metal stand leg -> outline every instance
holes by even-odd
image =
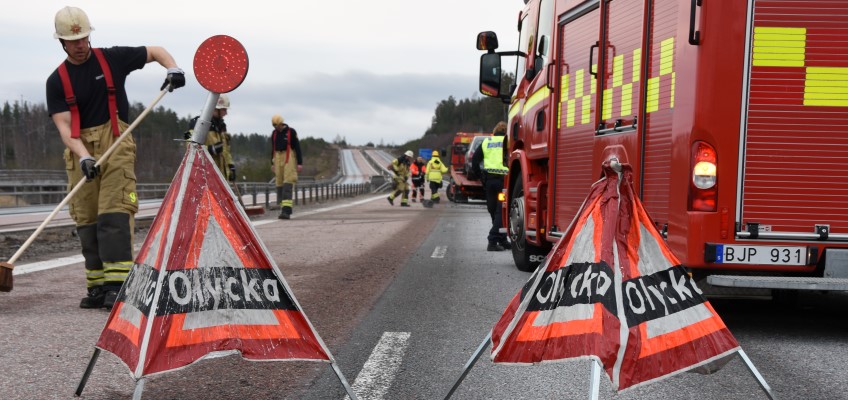
[[[599,398],[600,375],[601,371],[601,367],[596,360],[592,360],[591,363],[592,365],[590,379],[590,393],[589,400],[598,400]]]
[[[491,341],[491,331],[479,346],[475,352],[466,364],[461,375],[445,397],[444,400],[448,400],[459,386],[466,376],[470,370],[477,361],[488,346]]]
[[[95,349],[85,371],[79,383],[75,392],[75,396],[77,397],[81,396],[82,391],[83,391],[89,377],[99,356],[101,350],[99,348],[95,348]]]
[[[358,400],[358,398],[347,381],[335,362],[331,363],[331,367],[336,374],[338,378],[348,395],[351,400]]]
[[[774,400],[776,399],[772,392],[770,387],[748,357],[744,351],[740,349],[738,352],[739,356],[746,365],[751,373],[755,378],[767,396],[770,400]]]
[[[142,396],[145,379],[146,378],[142,378],[137,381],[135,389],[133,395],[133,400],[141,400]]]

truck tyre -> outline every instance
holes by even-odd
[[[546,250],[526,242],[525,211],[525,204],[522,178],[519,176],[513,187],[511,199],[508,212],[508,218],[509,236],[512,243],[512,253],[517,269],[524,272],[530,272],[534,271],[544,259],[547,254]]]
[[[455,180],[451,177],[449,184],[446,189],[446,196],[450,202],[456,202],[456,189]]]

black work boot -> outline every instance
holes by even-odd
[[[387,199],[390,204],[391,205],[393,206],[394,205],[393,200],[393,198],[391,197],[387,197]]]
[[[487,251],[504,251],[505,249],[500,244],[496,243],[489,243],[487,247]]]
[[[281,209],[281,211],[278,217],[278,219],[290,219],[290,215],[285,212],[284,209]]]
[[[501,242],[500,241],[500,246],[504,248],[505,250],[509,250],[512,249],[512,246],[510,242],[506,240]]]
[[[88,294],[86,297],[82,298],[79,307],[85,309],[94,309],[103,307],[104,304],[105,292],[103,292],[101,287],[96,287],[94,288],[88,288]]]
[[[102,291],[104,292],[103,303],[103,307],[108,309],[112,309],[117,299],[118,293],[120,289],[119,287],[104,287]]]

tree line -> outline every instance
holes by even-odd
[[[63,153],[65,148],[53,123],[47,112],[45,104],[36,104],[17,101],[13,103],[5,102],[0,113],[0,169],[60,170],[65,168]],[[170,183],[185,153],[184,135],[188,128],[190,117],[180,117],[173,111],[161,106],[150,111],[143,122],[134,129],[132,135],[137,145],[136,175],[139,182],[150,183]],[[254,181],[268,181],[274,177],[270,167],[270,139],[268,135],[248,134],[231,134],[234,160],[240,180]],[[301,138],[301,148],[304,153],[304,169],[301,176],[311,176],[321,179],[332,176],[338,167],[337,159],[336,150],[322,138]],[[130,121],[135,120],[146,107],[140,103],[130,104]]]
[[[44,104],[5,101],[0,114],[0,169],[60,170],[66,168],[62,154],[65,148]],[[161,183],[170,182],[185,153],[184,134],[188,128],[190,117],[180,117],[172,110],[160,106],[149,112],[144,121],[134,129],[133,136],[137,146],[136,175],[140,183]],[[458,100],[451,96],[436,105],[430,125],[420,138],[397,146],[402,151],[423,147],[447,151],[456,132],[490,132],[497,122],[506,119],[507,105],[498,99],[478,96]],[[270,166],[270,138],[266,135],[232,133],[233,156],[239,179],[255,182],[268,181],[273,178]],[[304,168],[300,175],[325,179],[333,176],[338,170],[337,147],[348,145],[345,138],[338,136],[331,144],[322,139],[309,137],[300,138],[304,159]],[[146,107],[138,102],[130,105],[130,121],[134,121]],[[509,86],[513,80],[511,76],[505,76],[504,85]]]

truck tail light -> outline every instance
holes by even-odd
[[[717,156],[715,148],[705,142],[698,141],[693,144],[690,165],[691,171],[691,175],[688,198],[689,202],[688,211],[717,211]]]

